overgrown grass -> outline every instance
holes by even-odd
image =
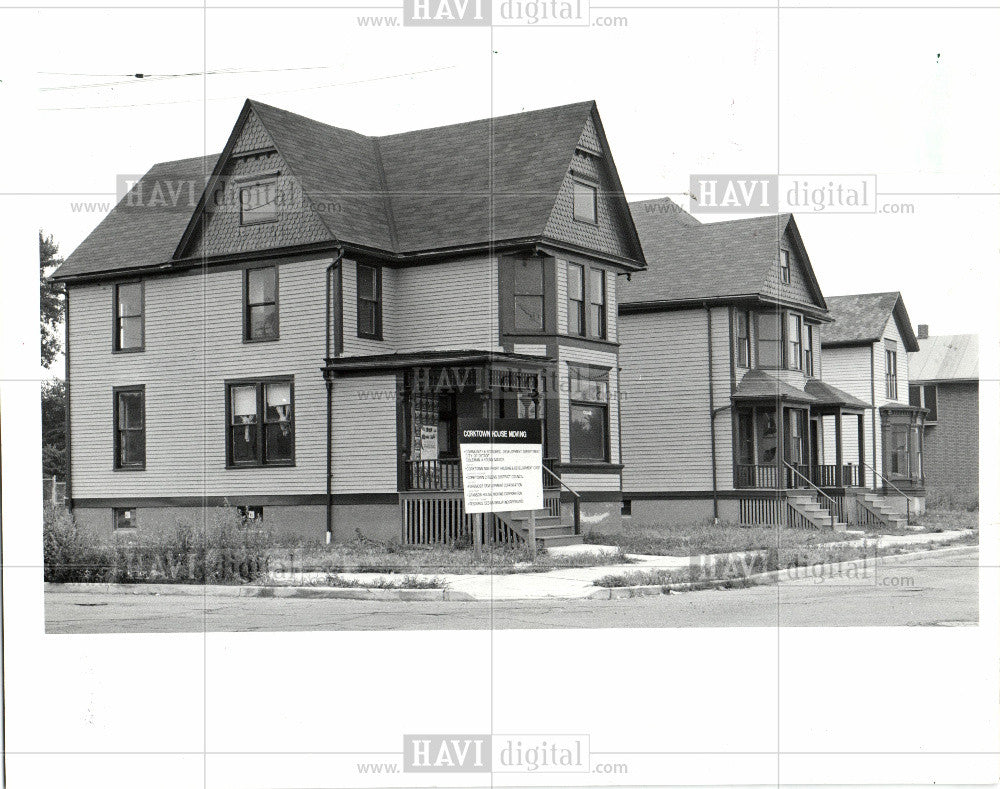
[[[118,535],[113,543],[102,543],[80,529],[71,515],[65,509],[50,507],[45,512],[43,527],[44,555],[44,579],[49,582],[168,583],[223,584],[245,583],[266,577],[268,570],[268,549],[273,542],[267,529],[244,525],[235,510],[222,508],[208,512],[204,518],[194,515],[180,519],[169,529],[156,534]]]
[[[684,556],[776,548],[779,544],[783,547],[808,547],[854,539],[854,536],[825,530],[814,530],[742,526],[726,523],[716,525],[709,521],[676,527],[639,527],[625,526],[622,531],[606,533],[592,532],[583,536],[586,543],[615,546],[626,553],[635,554]]]
[[[327,576],[322,585],[340,588],[406,589],[439,589],[445,586],[443,579],[436,577],[430,578],[408,575],[398,579],[389,579],[381,576],[362,580],[344,577],[334,574]]]
[[[970,529],[979,530],[979,510],[960,510],[928,509],[925,513],[915,520],[915,525],[929,532],[939,532],[958,529]]]
[[[525,544],[484,546],[482,556],[477,558],[471,548],[442,546],[404,546],[394,541],[380,542],[365,538],[360,538],[350,542],[319,546],[301,546],[295,549],[271,550],[270,565],[275,571],[298,573],[316,572],[333,574],[338,573],[502,574],[544,572],[555,569],[600,566],[632,563],[620,549],[611,552],[556,555],[540,549],[533,562]]]

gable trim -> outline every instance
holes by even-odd
[[[802,238],[793,215],[788,213],[788,218],[781,235],[788,234],[806,277],[806,284],[818,306],[824,310],[828,308],[821,290]]]

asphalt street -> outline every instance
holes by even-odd
[[[70,592],[48,589],[45,595],[46,633],[106,633],[378,630],[691,627],[708,626],[881,626],[974,624],[978,619],[978,548],[964,552],[922,556],[901,564],[886,565],[859,577],[807,577],[778,584],[730,590],[711,590],[615,600],[551,600],[460,602],[426,602],[226,597],[211,595],[153,595],[140,593]]]

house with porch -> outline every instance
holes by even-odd
[[[917,328],[919,350],[908,354],[909,404],[926,408],[923,451],[923,468],[928,500],[940,506],[953,509],[973,509],[978,507],[979,493],[979,335],[930,335],[928,325],[920,324]]]
[[[410,543],[450,543],[481,527],[487,539],[522,540],[527,513],[502,513],[480,522],[463,511],[456,424],[464,417],[537,419],[543,424],[545,509],[537,515],[542,542],[574,542],[586,526],[613,527],[620,519],[622,470],[618,406],[618,282],[646,265],[596,105],[588,102],[388,136],[371,137],[247,100],[220,154],[157,164],[138,181],[53,276],[66,285],[70,469],[69,501],[79,524],[101,535],[161,530],[198,507],[237,507],[246,519],[261,518],[279,533],[305,540],[345,540],[358,534]]]
[[[867,484],[867,457],[861,434],[868,403],[834,384],[826,374],[822,339],[832,320],[794,217],[788,214],[702,224],[667,198],[630,204],[648,264],[647,272],[631,276],[619,293],[622,378],[623,511],[635,524],[668,525],[707,520],[817,528],[843,528],[857,518],[853,495]]]
[[[898,517],[912,518],[925,510],[924,437],[926,408],[910,403],[908,354],[918,352],[919,345],[900,292],[884,292],[830,297],[827,301],[833,322],[822,337],[825,376],[828,381],[866,403],[861,445],[864,451],[866,474],[863,484],[869,491],[868,500]]]

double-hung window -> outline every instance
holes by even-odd
[[[776,369],[784,366],[786,352],[784,345],[784,324],[781,313],[776,312],[762,312],[757,314],[757,363],[759,367]]]
[[[251,342],[277,340],[279,336],[278,301],[278,277],[276,265],[257,268],[246,269],[244,276],[244,341]]]
[[[608,419],[610,369],[569,365],[570,430],[570,461],[597,462],[609,462]]]
[[[584,266],[570,262],[567,266],[567,286],[568,304],[567,308],[568,320],[567,330],[570,335],[583,336],[585,332],[584,287]]]
[[[736,313],[736,334],[737,356],[737,363],[739,367],[746,368],[750,368],[750,317],[749,312],[739,309]]]
[[[118,352],[129,351],[141,351],[144,347],[144,294],[142,281],[115,284],[114,293],[114,305],[115,325],[114,350]]]
[[[787,344],[788,348],[787,359],[787,368],[795,370],[802,370],[802,320],[801,316],[789,313],[787,316]]]
[[[589,286],[590,296],[590,303],[588,325],[590,336],[600,339],[607,339],[607,289],[605,272],[600,269],[591,269]]]
[[[926,416],[926,423],[934,423],[938,421],[937,404],[937,386],[932,384],[924,385],[911,384],[909,387],[909,399],[910,405],[928,409],[928,413]]]
[[[227,459],[229,467],[275,465],[294,465],[293,383],[291,379],[267,379],[269,380],[231,382],[226,385],[228,434]]]
[[[891,340],[885,340],[885,366],[886,388],[886,398],[896,400],[898,395],[897,382],[897,346],[895,341]]]
[[[382,340],[382,280],[381,267],[357,264],[357,337]]]
[[[779,266],[780,280],[782,284],[790,284],[791,280],[791,275],[790,254],[789,250],[781,249],[779,252]]]
[[[513,261],[513,295],[514,331],[518,333],[539,333],[544,331],[544,318],[545,308],[543,259],[535,257],[518,258]]]
[[[803,367],[804,371],[807,376],[811,377],[815,376],[814,350],[815,346],[814,342],[815,338],[815,328],[813,324],[805,324],[805,331],[804,357]]]
[[[127,386],[114,388],[114,468],[118,470],[141,470],[145,468],[146,430],[145,413],[145,386]]]

